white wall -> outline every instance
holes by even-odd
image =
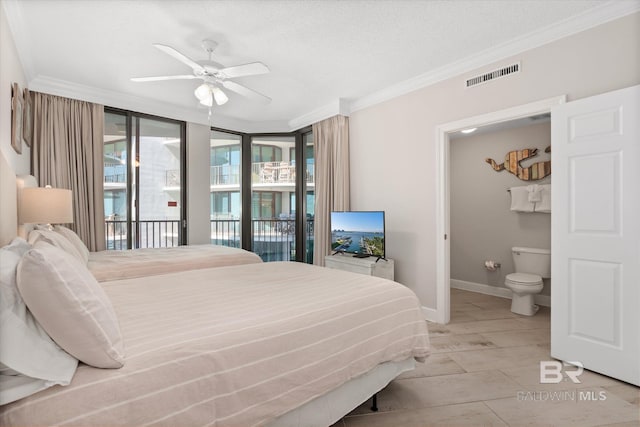
[[[351,208],[355,210],[371,210],[382,209],[386,211],[387,255],[396,261],[396,280],[413,289],[426,307],[436,308],[436,226],[435,197],[436,190],[435,129],[440,124],[564,94],[568,101],[640,84],[640,12],[623,18],[529,51],[456,78],[450,79],[351,114],[350,124],[351,174]],[[468,89],[464,88],[463,79],[513,62],[521,61],[522,69],[520,73]]]
[[[498,163],[503,163],[507,152],[529,148],[538,148],[538,155],[521,163],[525,167],[533,163],[550,160],[550,154],[543,151],[550,145],[551,135],[549,121],[510,129],[450,138],[450,279],[491,286],[504,287],[505,276],[515,271],[511,251],[512,246],[520,246],[550,249],[551,245],[551,215],[547,213],[523,213],[510,211],[511,198],[507,188],[535,184],[550,184],[552,175],[538,181],[523,181],[505,170],[496,173],[484,158],[492,158]],[[501,263],[501,269],[491,272],[484,268],[485,260],[493,260]],[[549,281],[545,280],[545,286],[541,294],[550,295]]]
[[[187,244],[210,244],[210,143],[211,132],[208,126],[192,123],[187,123],[186,136],[187,166],[187,217],[188,229]]]
[[[22,155],[17,154],[11,146],[11,89],[12,83],[17,82],[22,91],[26,85],[26,79],[23,70],[6,17],[4,7],[0,6],[0,149],[10,165],[16,174],[30,174],[30,150],[23,142],[22,151]]]

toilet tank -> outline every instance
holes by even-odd
[[[550,250],[545,249],[522,247],[512,247],[512,254],[516,272],[523,273],[537,274],[543,278],[550,278],[551,272],[551,263]]]

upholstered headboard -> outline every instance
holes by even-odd
[[[18,224],[17,229],[18,235],[26,239],[30,231],[34,228],[35,224],[19,224],[20,215],[20,211],[22,192],[23,188],[28,188],[37,187],[38,185],[37,181],[35,177],[31,175],[18,175],[16,178],[17,208]]]
[[[20,175],[16,176],[12,168],[2,153],[0,151],[0,196],[1,200],[0,207],[0,247],[8,244],[14,237],[19,236],[26,238],[29,231],[33,228],[33,224],[18,225],[19,209],[20,204],[21,190],[25,188],[38,186],[36,178],[30,175]]]
[[[17,234],[17,206],[16,183],[16,177],[12,168],[0,150],[0,247],[8,244]]]

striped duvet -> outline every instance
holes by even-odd
[[[101,282],[113,280],[125,279],[197,269],[255,263],[262,263],[261,259],[257,254],[241,249],[218,245],[187,245],[167,248],[150,248],[131,250],[110,250],[90,253],[89,257],[88,268],[97,280]]]
[[[126,366],[117,370],[103,370],[81,365],[69,387],[56,386],[27,398],[0,408],[0,426],[255,426],[262,425],[366,372],[385,361],[397,361],[412,357],[421,360],[430,354],[427,331],[416,296],[402,285],[382,279],[291,262],[277,262],[197,270],[157,276],[108,282],[103,284],[118,314],[127,353]]]

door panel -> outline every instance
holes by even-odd
[[[620,347],[620,337],[619,333],[621,329],[620,314],[622,310],[620,287],[621,267],[620,263],[615,263],[576,259],[569,259],[569,328],[569,335],[575,337],[618,348]],[[600,311],[601,315],[593,316]]]
[[[580,362],[587,368],[640,386],[640,229],[640,133],[638,127],[640,112],[640,85],[556,106],[552,110],[552,161],[554,177],[552,185],[552,334],[551,355],[561,360]]]
[[[620,152],[615,152],[589,156],[578,156],[570,159],[570,184],[569,193],[571,217],[570,229],[574,233],[606,233],[619,235],[620,216],[621,164]],[[595,199],[599,203],[594,203]]]

